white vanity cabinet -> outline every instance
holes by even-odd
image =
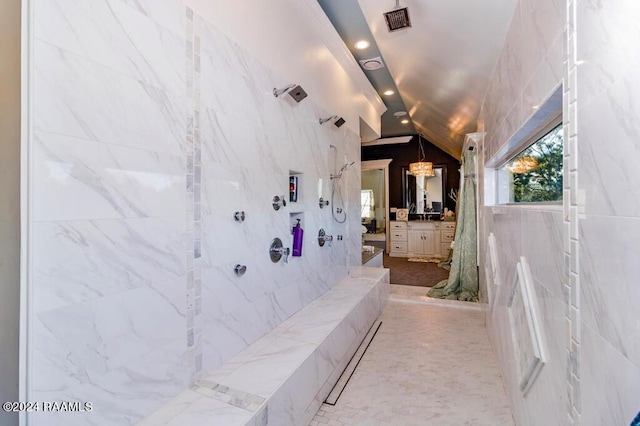
[[[409,222],[408,239],[408,256],[413,257],[437,257],[441,256],[440,229],[440,223],[436,222]]]
[[[389,256],[396,257],[407,257],[407,222],[399,221],[390,221],[390,227],[389,231],[390,237],[390,249]]]
[[[390,221],[390,250],[389,255],[395,257],[428,257],[435,258],[439,257],[444,258],[448,257],[450,245],[453,240],[455,231],[455,222],[425,221]]]

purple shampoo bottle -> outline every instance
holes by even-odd
[[[297,219],[297,224],[293,228],[293,245],[292,256],[300,257],[302,253],[303,235],[303,230],[300,225],[300,219]]]

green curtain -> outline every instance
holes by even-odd
[[[475,151],[466,150],[463,156],[463,163],[464,181],[462,186],[461,195],[458,200],[457,213],[457,220],[453,251],[451,261],[449,278],[438,283],[427,293],[429,297],[469,301],[478,301],[478,295],[477,242],[476,195],[475,168]]]

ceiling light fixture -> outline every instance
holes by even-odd
[[[409,120],[408,119],[405,119],[401,120],[401,123],[404,124],[408,124],[409,122]]]
[[[370,43],[366,40],[360,40],[356,42],[354,46],[355,48],[360,50],[368,48],[370,45]]]
[[[403,117],[407,115],[407,112],[405,111],[398,111],[393,114],[396,118],[398,118]]]
[[[386,90],[386,91],[382,93],[387,96],[391,96],[392,95],[396,93],[392,90]]]
[[[431,177],[435,176],[435,172],[433,168],[433,163],[424,161],[424,150],[421,139],[421,135],[418,133],[419,141],[419,152],[418,154],[419,158],[419,162],[410,163],[409,168],[409,172],[413,175],[417,177],[422,176],[427,177]]]

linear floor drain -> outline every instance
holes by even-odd
[[[326,398],[325,403],[331,405],[335,405],[350,379],[354,373],[361,360],[376,334],[382,323],[378,320],[376,320],[354,354],[343,372],[327,398]]]

